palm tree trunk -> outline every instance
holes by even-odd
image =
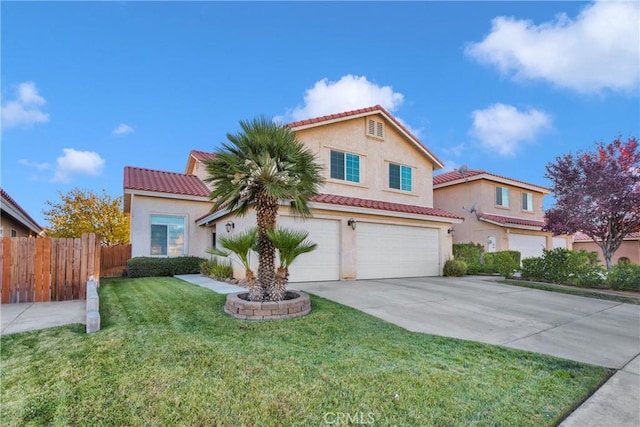
[[[269,294],[273,287],[275,282],[275,248],[267,235],[267,230],[271,230],[275,227],[278,208],[277,200],[273,200],[265,195],[264,192],[260,192],[256,199],[256,208],[258,235],[257,250],[258,248],[258,283],[263,293],[262,300],[270,300]]]
[[[270,301],[281,301],[285,299],[286,293],[286,287],[288,280],[289,273],[288,272],[288,268],[279,267],[275,275],[275,280],[274,285],[271,290],[269,295]]]
[[[263,291],[261,286],[257,282],[254,274],[252,270],[246,270],[245,277],[247,283],[247,287],[249,290],[249,300],[254,301],[261,301],[263,298]]]

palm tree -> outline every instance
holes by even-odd
[[[226,251],[216,248],[208,248],[206,252],[213,255],[227,257],[232,253],[236,254],[245,270],[245,277],[250,296],[260,296],[262,293],[260,288],[256,282],[254,273],[250,265],[250,252],[255,248],[257,237],[257,229],[253,227],[246,231],[233,236],[219,238],[220,244]]]
[[[293,214],[304,218],[312,216],[307,201],[317,194],[322,181],[320,166],[316,163],[313,153],[305,147],[290,128],[277,124],[262,115],[250,121],[240,121],[241,131],[235,134],[227,134],[228,143],[224,143],[215,154],[215,158],[205,162],[209,176],[205,181],[214,185],[210,197],[214,201],[213,212],[223,207],[239,215],[246,215],[252,207],[256,210],[258,232],[257,247],[259,265],[257,277],[261,295],[257,292],[250,296],[251,300],[275,300],[269,296],[275,282],[275,249],[266,232],[275,228],[279,203],[288,201]]]
[[[269,238],[278,252],[280,263],[276,273],[275,285],[271,293],[272,297],[282,300],[286,293],[286,286],[288,282],[289,274],[289,267],[299,255],[313,251],[317,248],[317,244],[307,240],[309,232],[302,230],[296,230],[278,227],[267,232]]]

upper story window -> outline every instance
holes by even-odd
[[[378,138],[384,138],[384,129],[383,122],[375,120],[371,118],[367,118],[367,126],[366,131],[368,136],[372,136]]]
[[[185,254],[185,217],[175,216],[151,215],[151,243],[150,254],[157,256],[171,256],[169,257],[181,256]]]
[[[408,166],[389,163],[389,187],[395,189],[406,191],[412,191],[412,168]]]
[[[509,189],[504,187],[496,187],[496,205],[499,206],[508,208],[509,206]]]
[[[527,211],[533,211],[533,195],[530,193],[522,193],[522,210]]]
[[[360,182],[360,156],[356,154],[331,150],[330,167],[330,177],[334,179],[344,180],[346,181],[358,183]]]

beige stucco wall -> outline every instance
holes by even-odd
[[[194,221],[208,212],[212,205],[208,202],[195,201],[137,195],[133,195],[132,206],[130,236],[133,243],[132,256],[150,256],[151,227],[150,220],[151,215],[161,215],[184,216],[186,230],[185,255],[205,257],[204,250],[211,245],[211,232],[203,227],[197,226]]]
[[[433,164],[423,153],[416,148],[391,125],[385,122],[383,140],[365,135],[366,116],[354,119],[297,131],[297,135],[312,152],[316,153],[318,163],[323,167],[323,175],[326,181],[320,192],[324,193],[429,207],[433,207],[432,186],[432,178]],[[360,168],[360,184],[330,178],[330,152],[333,149],[361,155]],[[388,188],[388,162],[405,165],[412,167],[412,192],[407,192]],[[375,115],[375,120],[384,121],[381,115]]]
[[[612,263],[617,264],[619,259],[625,257],[629,259],[632,264],[640,264],[640,240],[625,240],[614,254],[612,258]],[[600,248],[593,242],[574,241],[573,244],[573,249],[577,251],[580,250],[584,250],[597,253],[600,261],[602,265],[605,265],[605,261]]]
[[[0,228],[2,228],[4,237],[11,237],[11,230],[15,230],[17,234],[16,238],[17,237],[33,237],[37,236],[37,235],[10,216],[3,213],[0,216]]]

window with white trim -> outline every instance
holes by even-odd
[[[151,241],[150,254],[154,256],[167,256],[171,257],[182,256],[185,254],[185,218],[180,216],[151,215]]]
[[[412,191],[412,168],[409,166],[389,163],[389,188],[391,188],[409,192]]]
[[[522,193],[522,210],[532,212],[533,210],[533,195],[530,193]]]
[[[383,122],[379,121],[369,118],[367,121],[367,125],[366,132],[368,136],[372,136],[378,138],[384,138],[384,129]]]
[[[509,189],[504,187],[496,187],[496,205],[498,206],[505,207],[509,208]]]
[[[331,150],[330,157],[330,174],[331,178],[358,183],[360,182],[360,156],[356,154]]]

